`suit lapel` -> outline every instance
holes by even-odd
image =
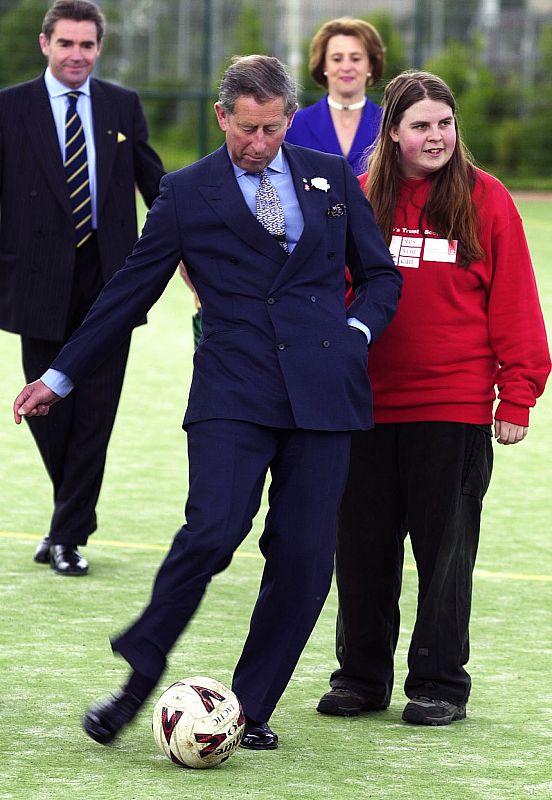
[[[22,123],[25,127],[34,148],[38,162],[43,170],[54,195],[70,219],[72,219],[72,211],[68,195],[61,151],[50,103],[43,77],[41,77],[31,83],[28,106],[23,118]]]
[[[337,136],[326,97],[317,102],[317,108],[319,112],[310,122],[316,123],[311,126],[311,131],[314,139],[318,141],[320,146],[319,149],[323,152],[327,152],[340,155],[342,151]]]
[[[313,177],[322,177],[316,167],[308,156],[309,151],[304,149],[297,149],[285,143],[283,149],[291,171],[297,197],[303,216],[304,223],[303,232],[295,248],[287,259],[272,288],[274,291],[287,280],[308,258],[313,249],[320,241],[324,234],[326,222],[328,203],[326,192],[312,188],[306,189]]]
[[[368,99],[364,107],[350,152],[349,157],[352,158],[351,166],[353,166],[357,158],[367,150],[367,142],[371,143],[378,129],[380,116],[378,107],[373,105]]]
[[[259,223],[252,214],[245,201],[234,174],[225,144],[221,148],[213,153],[209,185],[199,186],[199,191],[215,212],[234,233],[249,246],[266,256],[272,258],[282,265],[288,258],[281,247]]]
[[[212,157],[209,185],[199,186],[199,191],[215,212],[234,233],[249,246],[282,265],[273,287],[277,288],[303,264],[324,234],[328,204],[327,194],[323,191],[311,188],[307,192],[305,180],[309,185],[312,178],[320,176],[316,166],[309,158],[307,150],[294,148],[284,143],[283,147],[292,175],[295,189],[304,220],[303,232],[293,252],[288,257],[281,247],[259,224],[247,206],[235,177],[225,145],[215,152]]]
[[[97,195],[96,204],[98,219],[107,194],[117,146],[118,122],[118,110],[115,103],[110,103],[105,87],[96,80],[91,79],[91,97],[96,158],[96,186]]]

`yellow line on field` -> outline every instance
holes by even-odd
[[[499,572],[476,568],[474,573],[477,577],[506,580],[552,582],[552,575]],[[163,544],[131,542],[125,542],[103,539],[94,537],[92,541],[93,545],[123,549],[167,552],[169,543]],[[20,532],[0,531],[0,538],[24,541],[38,541],[43,537],[32,534]],[[239,558],[246,558],[260,559],[264,557],[259,553],[238,550],[234,555]],[[405,570],[415,571],[415,564],[405,564]]]

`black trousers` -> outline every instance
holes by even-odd
[[[471,681],[465,667],[469,657],[469,623],[472,593],[472,576],[478,545],[482,501],[490,481],[493,455],[490,426],[440,422],[381,424],[371,431],[353,433],[348,481],[339,517],[336,564],[339,599],[336,648],[340,668],[331,675],[331,686],[355,687],[377,704],[389,705],[394,679],[393,661],[399,632],[399,599],[401,588],[405,535],[410,534],[418,575],[418,600],[416,620],[409,648],[405,692],[408,697],[422,695],[462,704],[469,698]]]
[[[176,535],[171,548],[156,577],[150,603],[133,625],[112,642],[113,649],[124,657],[134,670],[157,682],[165,668],[166,657],[198,607],[211,577],[225,568],[250,529],[261,502],[266,475],[270,471],[269,508],[259,545],[265,561],[259,593],[251,618],[250,629],[231,684],[249,718],[267,722],[286,687],[323,606],[332,581],[337,515],[346,479],[350,438],[350,433],[270,428],[236,420],[205,420],[191,425],[187,428],[190,478],[185,524]],[[204,616],[205,633],[208,637],[208,618]]]
[[[46,417],[26,418],[52,483],[54,504],[54,509],[48,534],[54,544],[86,545],[88,537],[96,528],[96,507],[103,477],[107,449],[121,392],[131,337],[114,351],[102,366],[92,373],[73,390],[68,397],[53,406]],[[78,327],[103,286],[96,240],[94,236],[78,252],[65,340]],[[22,336],[22,357],[24,373],[28,383],[36,380],[44,373],[64,344]]]

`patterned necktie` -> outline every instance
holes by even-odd
[[[260,173],[260,181],[256,193],[256,215],[257,219],[270,234],[275,238],[287,254],[289,251],[286,239],[285,226],[285,220],[282,205],[279,197],[269,178],[267,168]]]
[[[65,155],[64,166],[74,220],[76,235],[76,248],[81,247],[91,235],[92,231],[91,202],[89,177],[86,144],[82,122],[76,110],[77,100],[81,92],[71,92],[67,93],[68,103],[65,124]]]

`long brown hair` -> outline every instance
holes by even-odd
[[[459,265],[466,267],[472,262],[484,258],[485,254],[478,237],[478,218],[471,197],[476,178],[475,167],[461,137],[456,116],[456,103],[452,92],[442,79],[430,73],[418,71],[408,71],[400,74],[386,86],[383,102],[384,111],[378,136],[368,159],[368,180],[366,186],[366,194],[373,207],[376,219],[387,242],[391,241],[394,217],[399,193],[400,172],[398,146],[391,138],[390,131],[399,125],[403,115],[410,106],[426,98],[446,104],[452,109],[457,140],[452,156],[443,167],[430,176],[431,186],[427,201],[420,213],[420,228],[423,219],[441,235],[449,240],[458,239]]]

